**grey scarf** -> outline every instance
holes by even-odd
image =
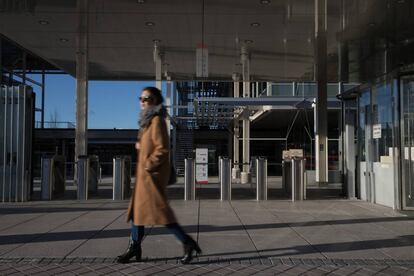
[[[149,106],[145,109],[141,111],[140,117],[138,121],[138,123],[140,127],[140,129],[144,129],[145,128],[149,125],[151,120],[154,116],[159,115],[163,118],[165,118],[167,116],[167,112],[165,107],[161,104],[160,104],[156,106]]]

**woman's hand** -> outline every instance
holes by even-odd
[[[135,145],[136,150],[139,150],[140,148],[140,143],[138,142],[136,142]]]

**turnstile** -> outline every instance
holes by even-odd
[[[130,156],[115,156],[113,159],[113,200],[123,200],[127,198],[130,194],[131,176],[131,160]]]
[[[41,159],[41,200],[51,200],[64,195],[65,189],[65,182],[66,178],[65,167],[65,157],[60,155],[56,155],[52,156],[46,156]]]
[[[82,155],[78,157],[77,166],[77,200],[86,200],[89,198],[89,194],[97,193],[98,187],[99,164],[99,160],[98,156],[94,155],[88,156]]]

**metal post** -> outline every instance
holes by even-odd
[[[80,155],[82,156],[78,156],[77,165],[77,199],[80,200],[87,200],[88,198],[89,174],[89,160],[88,156],[84,156]]]
[[[154,44],[153,54],[153,58],[155,65],[155,71],[156,83],[156,87],[161,90],[162,88],[162,60],[160,52],[159,41],[155,39]]]
[[[257,184],[256,193],[256,200],[267,200],[268,185],[267,164],[267,159],[263,157],[260,157],[256,159],[256,186]]]
[[[193,158],[186,158],[185,161],[185,165],[184,186],[184,200],[195,200],[195,163]]]
[[[87,119],[88,111],[88,6],[89,0],[78,0],[77,3],[78,28],[77,33],[76,70],[76,80],[77,84],[76,89],[76,122],[75,145],[75,159],[83,155],[87,155],[87,125],[88,117]],[[79,177],[74,178],[79,180]]]
[[[315,120],[316,128],[315,138],[316,168],[316,181],[321,185],[327,184],[328,179],[328,171],[327,145],[328,147],[327,138],[327,39],[326,35],[327,25],[327,0],[315,0],[315,74],[317,86],[316,121]]]
[[[41,92],[42,96],[41,105],[41,126],[42,130],[44,128],[44,124],[45,104],[45,71],[43,67],[42,72],[42,83]]]
[[[226,157],[221,157],[219,160],[219,169],[220,189],[220,198],[222,201],[225,200],[231,200],[231,160]]]

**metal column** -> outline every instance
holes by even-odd
[[[248,164],[250,161],[250,121],[247,115],[247,118],[243,118],[243,147],[242,145],[243,151],[243,170],[241,174],[241,183],[250,183],[250,168]],[[248,52],[246,46],[242,46],[241,49],[242,76],[243,78],[243,97],[250,97],[250,78],[249,61],[249,57]],[[244,107],[247,109],[249,107]]]
[[[231,160],[226,157],[221,157],[219,160],[219,170],[220,190],[220,200],[231,200],[232,195],[231,190]]]
[[[256,200],[267,200],[268,190],[268,184],[267,163],[267,159],[263,157],[260,157],[256,159],[256,186],[257,184],[256,193]]]
[[[193,158],[186,158],[185,161],[185,165],[184,186],[184,200],[195,200],[195,163]]]
[[[327,0],[315,0],[315,74],[317,86],[316,119],[315,124],[316,129],[315,136],[316,169],[316,181],[322,185],[326,184],[328,180],[328,164],[327,148],[328,144],[327,137],[327,40],[326,36],[327,24]]]
[[[88,6],[89,0],[77,0],[77,16],[78,24],[77,35],[76,68],[76,123],[75,146],[75,162],[81,156],[87,155],[87,144],[88,137],[87,133],[88,109]]]
[[[240,133],[239,124],[239,120],[235,119],[234,121],[233,136],[233,154],[234,166],[232,170],[232,179],[236,179],[240,178],[239,156],[239,139]],[[239,97],[240,85],[239,87],[240,76],[238,73],[234,73],[233,76],[233,88],[234,98],[238,98]],[[237,117],[236,113],[234,116]]]

